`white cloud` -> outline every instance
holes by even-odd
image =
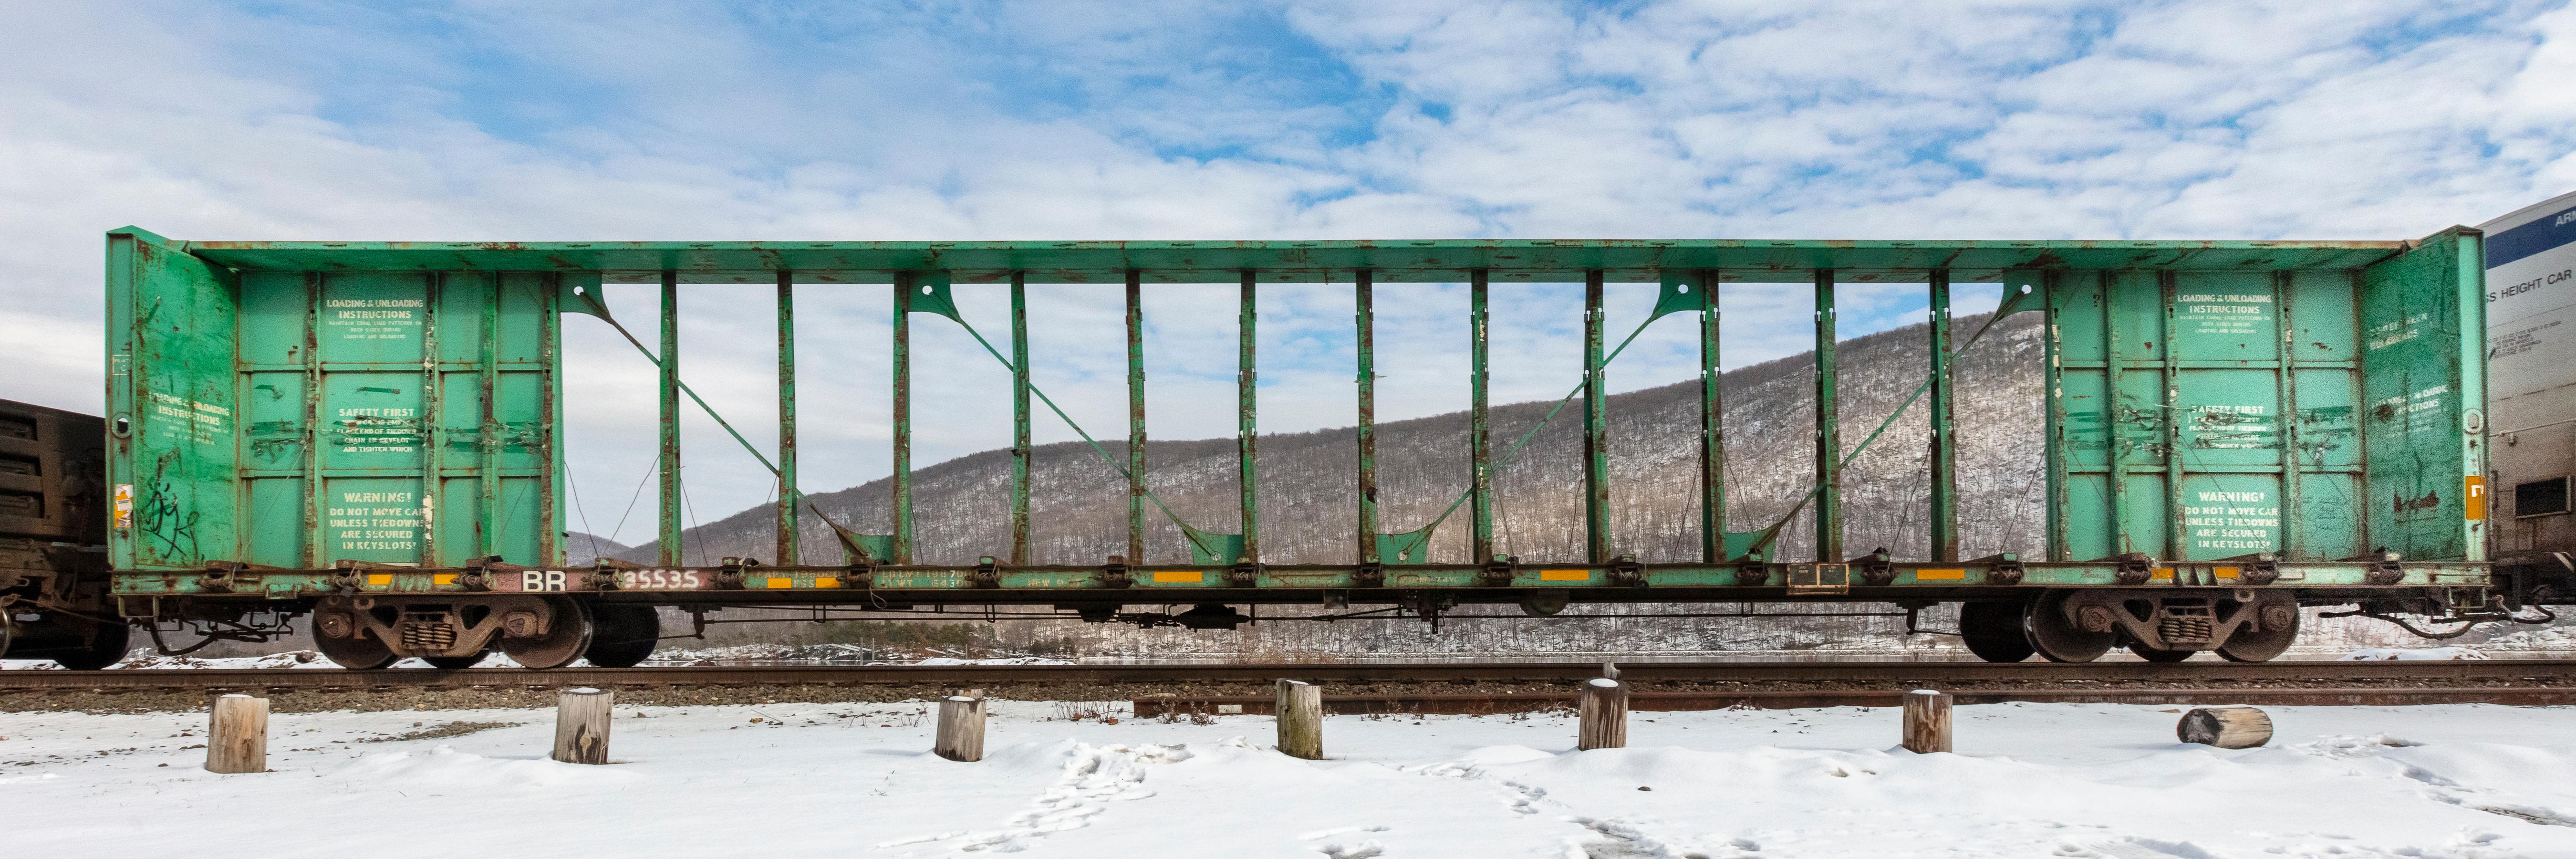
[[[132,222],[179,238],[909,239],[1533,236],[1924,237],[2408,237],[2502,212],[2576,184],[2576,10],[2535,4],[2059,4],[1384,3],[1349,0],[1280,10],[984,5],[815,12],[570,5],[274,12],[62,6],[16,11],[0,48],[0,333],[24,367],[0,396],[96,409],[99,233]],[[809,486],[847,485],[885,472],[886,305],[882,287],[803,288],[803,452]],[[569,322],[576,473],[590,508],[615,508],[650,455],[654,408],[649,367],[600,325]],[[1274,285],[1263,292],[1264,424],[1285,431],[1346,423],[1351,415],[1347,289]],[[1228,434],[1234,357],[1232,289],[1154,291],[1149,359],[1157,437]],[[1033,287],[1039,381],[1098,435],[1124,436],[1123,350],[1115,287]],[[772,373],[767,289],[689,293],[685,373],[756,445],[769,443]],[[1380,289],[1382,404],[1389,420],[1464,405],[1462,290]],[[1006,376],[952,325],[921,316],[919,465],[1005,442]],[[1574,292],[1510,287],[1496,324],[1514,339],[1497,369],[1498,398],[1555,398],[1574,381]],[[1807,296],[1793,287],[1727,289],[1730,365],[1805,349]],[[769,480],[709,423],[687,418],[694,507],[708,517],[757,501]],[[1621,390],[1689,376],[1688,326],[1669,321],[1645,334],[1611,378]],[[961,287],[961,302],[990,338],[1008,335],[998,287]],[[1853,292],[1849,323],[1895,324],[1909,312],[1892,294]],[[622,287],[618,314],[650,340],[651,288]],[[1646,291],[1612,288],[1613,337],[1643,316]],[[1042,416],[1042,441],[1071,436]]]

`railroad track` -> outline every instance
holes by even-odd
[[[451,670],[201,669],[73,671],[0,671],[0,694],[49,692],[532,689],[578,686],[636,689],[706,687],[877,686],[1090,686],[1266,684],[1283,677],[1325,684],[1569,684],[1601,675],[1599,662],[1515,662],[1507,663],[1352,663],[934,666],[836,665]],[[2392,692],[2402,689],[2474,689],[2492,695],[2516,689],[2576,695],[2576,659],[2390,662],[2149,663],[2145,662],[2049,663],[1887,662],[1814,663],[1648,662],[1620,664],[1621,677],[1650,695],[1663,686],[1682,686],[1674,694],[1824,693],[1892,695],[1920,685],[2068,696],[2109,693],[2114,687],[2135,693],[2196,694],[2267,689],[2324,693],[2339,688]]]

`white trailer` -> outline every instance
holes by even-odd
[[[2553,585],[2563,590],[2576,579],[2569,553],[2576,553],[2576,516],[2571,516],[2570,474],[2576,474],[2576,193],[2565,194],[2480,225],[2486,236],[2488,361],[2489,367],[2490,464],[2499,510],[2491,532],[2499,573],[2522,574],[2524,588]]]

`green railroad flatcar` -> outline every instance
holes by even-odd
[[[2576,593],[2549,575],[2498,577],[2488,555],[2485,255],[2480,231],[2458,227],[2415,241],[1898,241],[414,242],[176,242],[131,227],[109,233],[104,586],[87,610],[64,596],[15,596],[28,618],[89,612],[224,638],[274,637],[306,617],[323,652],[345,666],[373,668],[410,655],[461,666],[496,648],[533,667],[635,664],[660,634],[656,607],[1050,605],[1072,617],[1232,629],[1245,605],[1378,606],[1431,620],[1460,605],[1500,604],[1548,615],[1572,603],[1833,601],[1963,605],[1960,633],[1986,659],[2086,661],[2122,645],[2149,659],[2271,659],[2291,643],[2304,605],[2347,605],[2372,616],[2420,614],[2451,624],[2499,620]],[[756,455],[779,478],[779,551],[767,562],[681,563],[678,417],[694,398],[679,375],[675,307],[682,291],[779,289],[781,344],[793,343],[789,288],[797,283],[890,293],[894,324],[892,533],[865,535],[832,523],[839,558],[799,556],[792,359],[781,357],[781,449]],[[1246,345],[1260,283],[1351,283],[1357,313],[1357,492],[1347,564],[1269,563],[1260,553],[1253,349],[1241,350],[1242,534],[1213,533],[1178,520],[1146,486],[1140,293],[1167,284],[1239,285]],[[1128,484],[1127,552],[1076,565],[1029,563],[1028,434],[1033,417],[1022,289],[1032,282],[1124,285],[1131,410],[1125,453],[1093,447]],[[659,284],[663,303],[661,367],[661,563],[566,565],[561,326],[569,315],[604,314],[603,284]],[[1010,285],[1015,334],[993,357],[1014,372],[1015,428],[1011,538],[975,565],[915,563],[910,454],[909,326],[966,323],[949,290],[963,283]],[[1487,422],[1486,288],[1491,282],[1581,283],[1586,299],[1582,400],[1585,537],[1576,557],[1524,558],[1495,553],[1495,445]],[[1700,330],[1699,550],[1693,558],[1640,560],[1609,525],[1602,294],[1606,283],[1655,283],[1653,320],[1677,315]],[[1930,422],[1928,553],[1917,558],[1843,547],[1844,466],[1879,437],[1846,438],[1836,411],[1837,285],[1926,284],[1932,356],[1904,409]],[[1811,293],[1816,305],[1814,476],[1797,505],[1815,549],[1786,557],[1779,522],[1751,532],[1728,531],[1716,287],[1741,282]],[[1950,332],[1951,284],[2002,283],[2002,315],[2044,316],[2044,551],[1961,558],[1951,359],[1975,339]],[[1431,525],[1392,531],[1377,510],[1371,295],[1424,283],[1469,285],[1470,487]],[[1426,547],[1442,524],[1468,531],[1468,557],[1436,561]],[[1186,546],[1147,546],[1147,521],[1172,516]],[[1126,612],[1154,604],[1195,606],[1172,615]]]

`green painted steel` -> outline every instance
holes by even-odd
[[[1242,274],[1239,304],[1238,437],[1241,552],[1238,560],[1251,563],[1260,562],[1257,450],[1257,368],[1256,364],[1257,292],[1256,274],[1248,271]]]
[[[183,570],[230,562],[289,568],[321,568],[338,564],[452,567],[486,554],[522,564],[551,563],[561,512],[550,490],[561,447],[555,443],[555,296],[548,291],[597,280],[527,272],[236,271],[214,266],[143,230],[111,232],[108,240],[110,481],[129,502],[112,524],[112,565],[121,570]]]
[[[1590,563],[1605,563],[1610,559],[1608,446],[1606,404],[1607,399],[1603,328],[1606,320],[1603,309],[1604,277],[1599,271],[1588,272],[1585,278],[1583,446],[1585,458],[1584,501],[1587,558]]]
[[[1141,299],[1141,271],[1131,270],[1126,273],[1125,298],[1125,326],[1127,353],[1128,421],[1129,427],[1127,451],[1128,508],[1127,512],[1128,544],[1127,561],[1132,564],[1147,564],[1144,509],[1147,498],[1146,473],[1147,466],[1146,383],[1143,354],[1143,315]]]
[[[913,503],[911,489],[911,427],[910,316],[914,309],[915,290],[920,287],[917,276],[908,273],[894,278],[891,350],[892,381],[891,420],[892,427],[890,492],[892,533],[887,558],[898,565],[912,563]]]
[[[796,565],[801,563],[799,528],[796,434],[796,387],[793,306],[794,272],[777,272],[776,290],[778,386],[777,477],[780,489],[776,503],[774,560],[779,564]]]
[[[1715,278],[1703,270],[1694,272],[1688,283],[1681,284],[1683,294],[1696,292],[1701,309],[1699,322],[1701,443],[1699,452],[1702,547],[1702,561],[1713,564],[1733,559],[1725,540],[1727,529],[1721,347],[1721,318],[1714,292]]]
[[[2460,227],[2427,240],[2413,252],[2362,268],[2359,279],[2362,433],[2363,467],[2368,483],[2366,532],[2370,546],[2422,559],[2485,558],[2487,500],[2484,495],[2485,380],[2482,234]],[[2305,416],[2344,404],[2302,379],[2298,387],[2303,429],[2310,428]],[[2329,492],[2310,492],[2301,519],[2337,503]],[[2342,309],[2330,304],[2312,310],[2305,302],[2301,313],[2327,319]],[[2302,335],[2310,323],[2301,318]]]
[[[890,283],[896,272],[943,271],[963,283],[1004,283],[1015,272],[1042,273],[1045,282],[1123,284],[1132,270],[1157,283],[1235,283],[1243,270],[1257,270],[1265,282],[1342,283],[1356,270],[1372,270],[1376,282],[1465,283],[1477,268],[1504,282],[1579,283],[1593,269],[1618,282],[1653,282],[1666,270],[1717,268],[1731,282],[1804,283],[1815,268],[1836,268],[1843,283],[1920,283],[1923,271],[1950,268],[1956,281],[1991,282],[2015,270],[2282,270],[2355,269],[2402,252],[2405,242],[2197,241],[2129,241],[1405,240],[1395,241],[677,242],[183,242],[174,247],[222,267],[281,270],[541,270],[603,272],[610,282],[652,283],[662,269],[676,269],[691,283],[768,283],[776,269],[797,270],[805,283]]]
[[[658,362],[660,435],[659,446],[658,544],[660,561],[665,565],[683,564],[683,480],[680,419],[678,301],[678,273],[666,270],[662,275],[659,325],[661,334]]]
[[[1814,502],[1815,558],[1821,562],[1842,561],[1842,524],[1840,506],[1840,476],[1845,455],[1839,436],[1836,353],[1838,342],[1836,312],[1836,271],[1827,267],[1813,271],[1815,344],[1813,352],[1815,365],[1814,384],[1816,489]]]
[[[760,568],[739,587],[720,586],[704,575],[696,585],[668,584],[679,577],[622,580],[618,590],[676,603],[718,604],[746,599],[762,602],[865,603],[877,600],[938,603],[1043,602],[1070,597],[1062,591],[1110,591],[1091,595],[1129,603],[1218,599],[1237,602],[1307,603],[1320,591],[1398,597],[1408,588],[1468,589],[1461,592],[1510,595],[1499,588],[1599,589],[1601,598],[1640,601],[1778,600],[1785,597],[1788,565],[1647,564],[1638,585],[1613,584],[1616,568],[1608,565],[1522,563],[1502,582],[1489,581],[1484,566],[1450,564],[1386,565],[1379,585],[1363,584],[1353,565],[1263,565],[1246,584],[1236,584],[1225,565],[1156,565],[1120,567],[1115,577],[1101,566],[1044,565],[996,570],[989,586],[973,582],[974,566],[881,566],[871,569],[864,585],[844,581],[847,567]],[[2368,566],[2349,563],[2282,563],[2276,587],[2331,591],[2345,600],[2394,588],[2485,588],[2490,570],[2481,562],[2409,562],[2401,579],[2385,584],[2367,582]],[[330,571],[252,571],[232,576],[233,592],[208,591],[201,577],[158,574],[119,576],[114,593],[133,596],[328,593],[341,588]],[[1996,597],[1997,587],[1958,581],[1959,564],[1897,563],[1889,585],[1851,591],[1854,599],[1955,599]],[[2028,563],[2019,587],[2127,587],[2115,562]],[[383,568],[372,572],[361,588],[373,592],[471,594],[448,573]],[[2152,578],[2146,588],[2238,587],[2237,576],[2217,574],[2235,567],[2187,565],[2172,575]],[[1578,580],[1548,578],[1571,570],[1587,574]],[[593,590],[574,576],[568,591]]]
[[[1495,530],[1489,405],[1489,273],[1482,268],[1471,272],[1470,322],[1471,336],[1470,378],[1471,398],[1470,434],[1471,480],[1471,562],[1482,564],[1493,560]]]
[[[1015,274],[1011,280],[1012,357],[1010,362],[1014,421],[1012,457],[1011,540],[1010,558],[1015,566],[1027,564],[1029,559],[1032,444],[1031,384],[1028,355],[1028,328],[1025,274]]]
[[[1375,379],[1372,295],[1369,271],[1356,272],[1354,286],[1355,308],[1356,425],[1355,431],[1357,474],[1357,555],[1359,564],[1374,564],[1380,562],[1379,541],[1380,529],[1377,496],[1377,471],[1375,447]]]
[[[2478,236],[2456,230],[2433,237],[2407,253],[2354,269],[2307,271],[2101,271],[2058,276],[2046,289],[2054,334],[2051,388],[2060,486],[2051,503],[2062,523],[2056,558],[2074,561],[2134,552],[2153,557],[2211,560],[2266,553],[2304,560],[2352,559],[2380,549],[2427,560],[2484,560],[2482,513],[2463,497],[2478,486],[2484,443],[2478,338],[2480,277],[2471,272]]]
[[[2003,310],[2046,314],[2048,549],[2023,568],[2025,584],[2114,585],[2144,557],[2164,581],[2220,586],[2249,564],[2278,562],[2287,587],[2388,587],[2381,550],[2408,561],[2394,586],[2469,586],[2484,561],[2482,287],[2478,233],[2459,228],[2416,242],[1726,242],[342,243],[172,242],[132,228],[108,236],[110,476],[121,498],[110,541],[119,594],[216,593],[185,572],[232,561],[264,567],[270,593],[353,587],[333,566],[371,568],[390,590],[452,590],[438,575],[489,555],[523,566],[561,564],[560,315],[570,309],[606,318],[601,282],[662,283],[663,317],[662,369],[663,565],[680,567],[682,498],[676,412],[684,394],[677,358],[677,291],[687,283],[775,284],[780,328],[780,572],[745,589],[835,591],[844,577],[878,589],[1112,587],[1159,589],[1418,587],[1781,587],[1788,565],[1762,561],[1779,526],[1727,531],[1716,287],[1727,282],[1812,284],[1818,335],[1815,511],[1820,561],[1839,561],[1840,471],[1887,427],[1844,449],[1835,407],[1835,285],[1862,282],[1929,283],[1934,332],[1926,387],[1933,430],[1931,558],[1899,560],[1886,587],[1975,588],[1950,565],[2001,570],[2015,560],[1957,561],[1955,432],[1986,417],[1952,414],[1951,367],[1978,339],[1952,346],[1947,303],[1953,282],[2002,281]],[[1438,519],[1411,532],[1381,534],[1363,422],[1359,558],[1388,567],[1228,565],[1259,560],[1254,296],[1258,283],[1339,279],[1355,284],[1360,413],[1374,418],[1373,290],[1386,283],[1470,283],[1471,559],[1435,564],[1427,551]],[[1123,570],[1027,566],[1029,404],[1026,281],[1126,284],[1130,440],[1124,464],[1093,445],[1129,481],[1129,553]],[[1012,570],[997,574],[911,563],[909,317],[923,311],[966,325],[949,291],[955,281],[1010,284],[1014,332],[1010,358],[1015,406]],[[894,535],[858,535],[833,526],[865,578],[795,564],[793,284],[894,283]],[[1585,283],[1586,557],[1494,566],[1486,287],[1491,280]],[[1606,355],[1600,295],[1606,282],[1662,282],[1653,318],[1692,311],[1700,325],[1702,549],[1697,563],[1622,567],[1607,511]],[[1146,489],[1142,286],[1227,281],[1240,286],[1239,431],[1243,534],[1211,534],[1180,520]],[[1143,506],[1150,501],[1188,537],[1192,566],[1147,566]]]
[[[1929,382],[1931,394],[1928,403],[1931,546],[1934,561],[1951,562],[1959,560],[1956,478],[1956,427],[1954,422],[1952,393],[1950,272],[1936,269],[1928,276]]]

